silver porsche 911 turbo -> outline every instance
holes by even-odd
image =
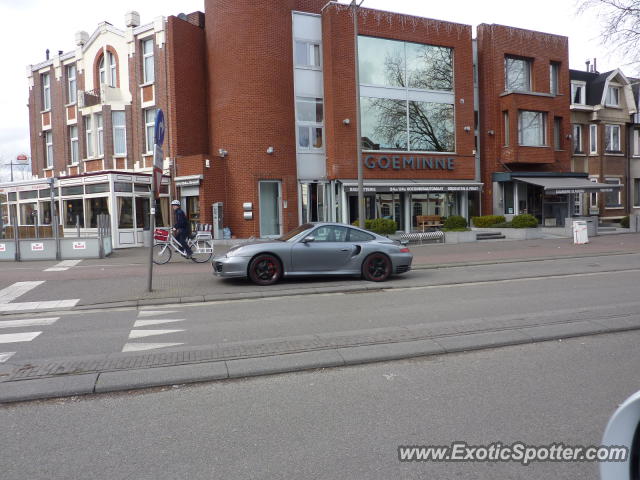
[[[347,275],[360,276],[370,281],[384,281],[394,274],[406,273],[410,270],[413,257],[408,248],[398,242],[362,229],[338,223],[306,223],[277,239],[256,241],[234,246],[224,256],[213,258],[214,275],[225,277],[247,277],[258,285],[270,285],[284,277],[320,275]]]

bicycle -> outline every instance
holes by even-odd
[[[159,265],[169,262],[172,256],[172,252],[174,251],[186,258],[187,254],[182,249],[175,236],[171,234],[169,230],[164,228],[156,228],[154,231],[153,262]],[[192,251],[191,260],[197,263],[203,263],[208,261],[212,258],[214,251],[214,247],[210,235],[202,235],[197,233],[188,237],[187,242]]]

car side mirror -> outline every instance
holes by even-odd
[[[303,238],[302,243],[308,243],[313,242],[315,241],[315,237],[310,235]]]

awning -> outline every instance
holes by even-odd
[[[513,177],[511,179],[543,187],[546,194],[564,194],[583,193],[606,192],[612,192],[622,188],[623,184],[606,184],[593,182],[585,178],[559,177]]]
[[[426,180],[364,180],[364,193],[401,193],[405,192],[414,193],[444,192],[467,191],[482,191],[482,182],[466,181]],[[341,181],[347,193],[353,193],[358,191],[358,182],[355,180],[343,180]]]

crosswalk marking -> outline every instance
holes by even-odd
[[[52,272],[53,271],[65,271],[74,266],[78,265],[82,260],[66,260],[57,264],[52,267],[45,269],[44,271]]]
[[[135,322],[133,327],[136,328],[157,325],[170,323],[182,321],[185,319],[163,319],[161,320],[138,320]]]
[[[122,351],[125,352],[132,352],[149,350],[176,346],[183,345],[183,343],[127,343],[124,347]]]
[[[12,343],[27,342],[31,341],[43,332],[39,331],[37,332],[31,332],[8,334],[0,334],[0,344],[8,343]]]
[[[0,291],[0,304],[8,303],[20,296],[25,294],[31,290],[45,282],[43,281],[27,281],[25,282],[17,282],[1,290]]]
[[[71,299],[69,300],[58,300],[50,301],[32,302],[10,303],[0,303],[0,311],[16,311],[29,310],[52,309],[70,308],[75,306],[81,299]]]
[[[10,359],[16,352],[3,352],[5,353],[0,353],[0,363],[3,363]]]
[[[129,339],[133,339],[146,337],[150,336],[161,335],[172,333],[181,332],[185,330],[179,329],[173,330],[133,330],[130,332]]]
[[[138,317],[146,317],[151,316],[168,314],[173,313],[177,313],[174,311],[160,311],[144,310],[138,312]]]
[[[37,326],[50,325],[56,322],[61,317],[51,317],[47,318],[22,319],[18,320],[6,320],[0,321],[0,328],[9,328],[26,327]]]

